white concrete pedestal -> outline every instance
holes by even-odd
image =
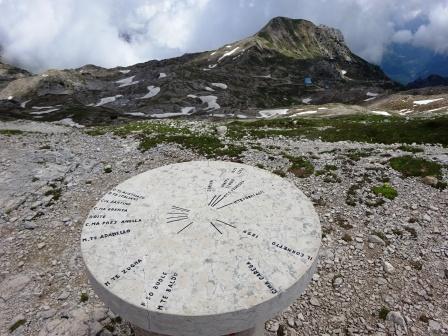
[[[96,293],[112,311],[143,330],[154,333],[150,335],[199,336],[220,336],[242,331],[239,335],[250,335],[261,332],[252,330],[286,308],[304,291],[316,268],[321,236],[319,219],[311,203],[303,193],[288,181],[261,169],[237,163],[205,161],[175,164],[148,171],[124,182],[104,195],[90,212],[82,230],[81,249],[90,281]]]

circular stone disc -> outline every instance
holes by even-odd
[[[84,225],[81,240],[82,253],[92,285],[99,296],[113,311],[143,329],[167,335],[222,335],[249,329],[273,316],[291,304],[305,288],[315,270],[321,235],[319,219],[311,203],[301,191],[285,180],[264,170],[242,164],[210,161],[174,164],[145,172],[126,181],[110,191],[92,209]]]

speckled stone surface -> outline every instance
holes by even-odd
[[[92,285],[99,296],[112,310],[142,329],[169,335],[218,336],[246,330],[262,323],[290,305],[306,287],[315,271],[321,236],[319,219],[311,203],[301,191],[289,182],[264,170],[238,163],[205,161],[175,164],[148,171],[124,182],[106,194],[91,211],[84,225],[81,240],[82,253]]]

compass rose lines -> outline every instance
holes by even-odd
[[[177,234],[179,234],[193,224],[193,222],[192,222],[188,224],[187,225],[177,232]]]
[[[216,226],[213,222],[210,222],[211,226],[212,225],[221,235],[222,233]]]
[[[231,227],[236,228],[236,226],[230,224],[220,220],[216,219],[216,221],[220,223]]]
[[[218,206],[217,205],[231,194],[236,190],[243,185],[245,181],[240,181],[240,182],[233,186],[229,191],[224,194],[214,195],[208,205],[212,207]]]
[[[241,198],[227,204],[221,206],[217,208],[218,210],[226,207],[229,206],[241,203],[253,198],[264,194],[264,192],[265,191],[261,190],[257,192],[249,195],[244,196]]]
[[[223,234],[221,230],[217,227],[218,223],[221,224],[231,227],[236,229],[236,226],[233,225],[226,222],[222,221],[218,219],[214,219],[216,220],[214,222],[210,222],[210,223],[214,228],[217,231],[221,234]]]
[[[189,220],[189,214],[190,210],[183,208],[178,207],[176,206],[172,206],[170,212],[167,213],[167,223],[171,223],[181,221],[185,221]]]

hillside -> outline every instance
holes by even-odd
[[[246,117],[257,116],[260,109],[289,108],[304,104],[345,103],[359,103],[364,101],[368,92],[387,94],[399,88],[378,67],[369,63],[352,53],[345,44],[343,36],[338,30],[323,26],[317,26],[307,20],[296,20],[281,17],[273,19],[255,35],[235,42],[213,51],[185,55],[177,58],[143,63],[124,68],[107,69],[91,65],[69,70],[52,70],[31,76],[27,74],[9,78],[0,92],[0,118],[28,118],[39,120],[55,121],[70,117],[83,124],[106,123],[135,118],[187,116],[207,117],[212,114],[227,117],[242,115]],[[310,79],[305,85],[305,78]]]

